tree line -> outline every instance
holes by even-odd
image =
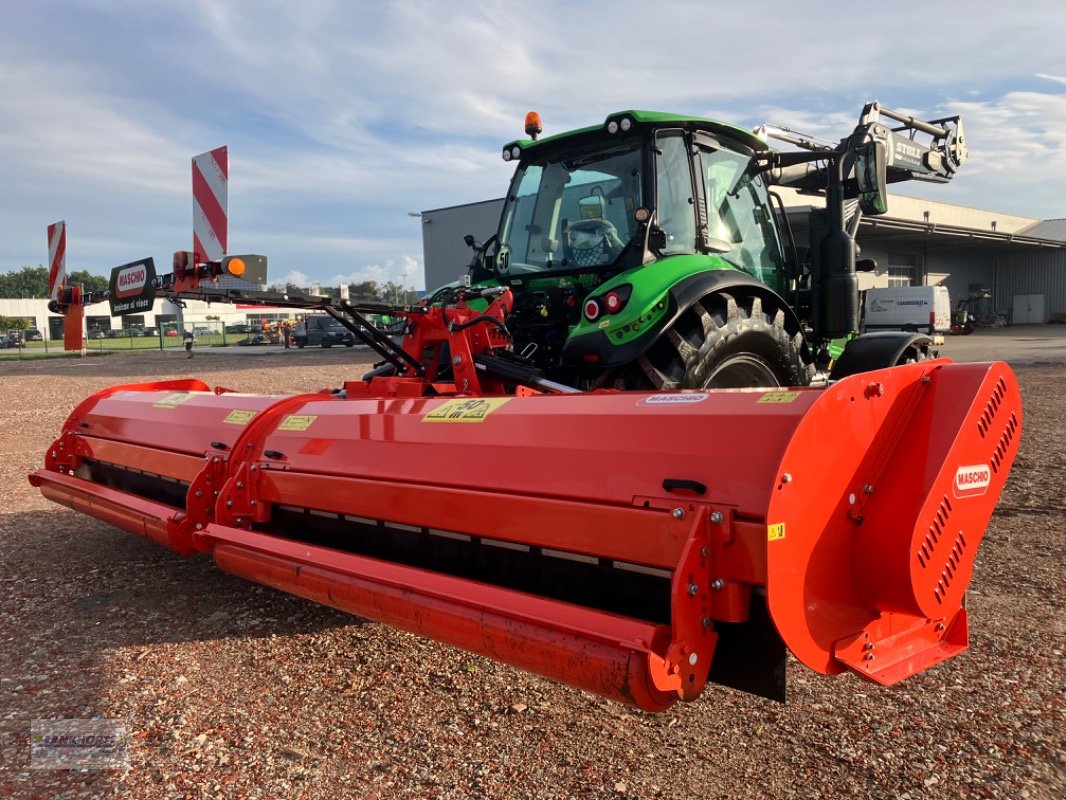
[[[34,298],[44,298],[48,296],[48,269],[43,266],[26,266],[19,269],[0,274],[0,298],[9,299]],[[77,285],[89,292],[102,292],[108,288],[109,279],[92,274],[85,270],[78,270],[68,273],[66,280],[67,285]]]
[[[0,274],[0,298],[10,299],[31,298],[44,298],[48,296],[48,269],[40,266],[28,266]],[[417,301],[417,296],[412,290],[391,281],[383,284],[373,281],[349,284],[349,298],[353,301],[381,301],[396,304],[409,304]],[[79,285],[87,292],[99,293],[108,290],[109,278],[94,275],[85,270],[69,272],[65,281],[68,286]],[[288,284],[271,287],[278,290],[294,294],[307,294],[310,287]],[[332,286],[321,286],[321,293],[335,298],[339,296],[340,288]]]

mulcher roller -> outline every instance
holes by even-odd
[[[1016,379],[1003,363],[957,364],[941,359],[855,375],[821,388],[424,397],[377,390],[375,381],[347,383],[343,390],[287,397],[248,395],[189,380],[112,387],[79,404],[30,480],[47,498],[185,554],[208,552],[225,572],[487,656],[650,711],[699,696],[708,680],[775,697],[783,695],[785,647],[803,664],[826,675],[850,671],[881,684],[893,684],[967,648],[965,597],[979,545],[1020,443],[1022,408]]]

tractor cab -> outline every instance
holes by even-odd
[[[712,121],[630,110],[610,116],[603,125],[537,141],[515,141],[504,147],[503,160],[519,162],[505,202],[494,259],[495,274],[501,282],[524,284],[526,280],[594,272],[603,281],[623,271],[680,255],[714,256],[713,267],[738,269],[774,286],[782,269],[782,249],[769,208],[766,180],[755,153],[766,146],[756,137],[740,129]]]
[[[513,289],[516,350],[529,353],[538,366],[550,370],[561,368],[569,379],[582,383],[573,373],[601,373],[604,367],[631,361],[660,335],[682,306],[675,293],[688,278],[717,274],[777,291],[786,282],[783,249],[769,199],[764,142],[747,131],[710,120],[639,111],[613,113],[600,125],[547,138],[514,141],[503,147],[503,160],[517,163],[497,233],[474,273]]]

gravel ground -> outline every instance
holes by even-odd
[[[1026,416],[1021,453],[981,550],[970,597],[971,651],[890,690],[850,677],[824,678],[791,661],[787,706],[710,686],[701,699],[659,715],[645,714],[450,648],[225,576],[206,558],[185,558],[45,501],[25,482],[72,407],[92,390],[118,382],[182,376],[189,368],[209,382],[247,391],[311,391],[361,373],[350,350],[291,360],[281,354],[243,360],[204,350],[190,363],[176,352],[9,364],[0,371],[0,474],[4,487],[0,531],[0,797],[230,798],[444,797],[911,798],[1066,798],[1063,540],[1066,518],[1062,421],[1064,364],[1019,366]],[[118,718],[131,732],[130,769],[123,771],[47,771],[29,769],[29,727],[36,718]]]

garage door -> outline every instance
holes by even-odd
[[[1046,320],[1044,311],[1045,307],[1044,303],[1045,295],[1041,294],[1028,294],[1024,295],[1014,295],[1013,301],[1012,320],[1013,324],[1043,324]]]

